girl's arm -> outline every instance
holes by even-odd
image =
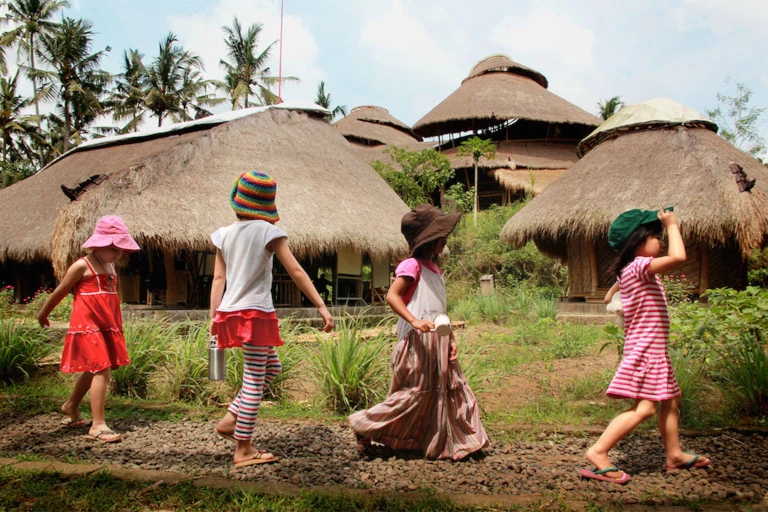
[[[324,332],[330,332],[334,327],[334,323],[333,318],[319,294],[312,283],[309,277],[291,252],[285,237],[281,237],[274,240],[267,244],[267,251],[274,252],[292,279],[304,294],[315,306],[324,322]]]
[[[605,304],[609,304],[613,298],[613,297],[619,290],[619,282],[617,281],[608,291],[605,296],[604,301]]]
[[[210,311],[211,329],[213,326],[213,319],[222,299],[226,281],[226,264],[221,251],[217,249],[215,258],[214,273],[211,289],[210,302]]]
[[[429,321],[417,319],[408,309],[401,296],[407,287],[413,280],[411,277],[400,277],[396,278],[390,287],[386,299],[388,303],[396,313],[410,324],[416,330],[423,332],[428,332],[434,328],[434,324]]]
[[[649,274],[654,274],[668,272],[678,267],[686,261],[686,252],[674,212],[661,210],[657,216],[667,231],[669,246],[666,256],[653,259],[648,268]]]
[[[82,279],[85,273],[88,268],[86,263],[82,260],[77,260],[74,264],[70,266],[61,282],[49,296],[41,308],[38,314],[38,321],[42,328],[50,325],[48,318],[50,313],[63,299],[72,289],[77,282]]]

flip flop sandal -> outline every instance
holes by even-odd
[[[101,430],[98,434],[94,435],[88,434],[85,436],[87,440],[95,441],[106,444],[109,443],[116,443],[121,441],[122,439],[119,434],[111,430],[107,429],[105,430]],[[109,436],[118,436],[117,438],[111,439],[105,439]]]
[[[278,460],[274,455],[268,452],[262,450],[258,450],[256,454],[251,458],[234,464],[235,468],[240,468],[252,465],[261,464],[265,464],[277,462]],[[264,458],[263,456],[268,454],[273,456],[268,458]]]
[[[579,475],[585,478],[608,482],[622,485],[627,483],[630,479],[629,475],[621,470],[622,476],[619,478],[614,478],[606,476],[605,473],[611,472],[620,471],[617,467],[611,466],[601,470],[595,468],[594,470],[580,469],[579,471]]]
[[[83,418],[78,418],[80,419],[73,421],[70,417],[62,419],[60,423],[63,426],[69,428],[77,428],[89,426],[91,425],[91,421],[87,419]]]
[[[224,432],[220,431],[217,429],[215,429],[216,434],[226,440],[230,441],[234,443],[237,443],[237,439],[231,434]]]
[[[711,460],[705,457],[702,457],[698,454],[694,452],[683,452],[684,454],[693,455],[693,458],[689,461],[685,463],[674,466],[670,466],[664,465],[664,470],[669,471],[696,468],[703,468],[711,465]]]

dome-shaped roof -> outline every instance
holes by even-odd
[[[656,98],[647,101],[628,105],[622,108],[599,126],[579,143],[578,155],[582,156],[592,148],[608,138],[612,138],[624,132],[650,129],[675,125],[696,126],[706,127],[716,132],[718,128],[716,124],[695,110],[683,104],[668,98]]]
[[[482,59],[475,64],[469,74],[462,83],[473,78],[487,73],[496,72],[505,72],[522,75],[532,79],[544,88],[548,88],[548,82],[545,76],[533,69],[513,61],[510,57],[504,54],[495,54]]]

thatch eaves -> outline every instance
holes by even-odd
[[[542,141],[520,141],[507,140],[495,142],[497,156],[493,159],[482,158],[478,163],[478,168],[487,169],[567,169],[578,161],[574,146],[570,144],[549,143]],[[474,164],[471,156],[458,156],[458,148],[451,148],[442,152],[451,160],[451,167],[455,169],[473,168]]]
[[[708,128],[680,125],[626,133],[603,142],[592,150],[508,221],[501,233],[502,241],[519,246],[533,240],[545,252],[562,257],[568,237],[592,240],[605,235],[611,222],[621,213],[632,208],[656,209],[671,205],[675,207],[684,239],[693,239],[712,245],[725,245],[735,238],[745,255],[765,243],[768,232],[768,169],[755,159],[737,148]],[[741,192],[729,168],[731,161],[741,165],[749,177],[758,180],[750,192]]]
[[[629,105],[622,108],[599,126],[579,143],[577,153],[580,158],[588,151],[602,142],[616,137],[621,134],[633,131],[640,131],[678,125],[705,128],[717,132],[718,128],[716,124],[693,109],[687,106],[668,98],[657,98],[643,102]]]
[[[106,214],[121,215],[142,248],[212,250],[209,233],[236,220],[227,200],[234,180],[241,173],[255,168],[272,174],[278,183],[277,205],[281,218],[279,226],[289,234],[289,242],[297,256],[311,256],[348,248],[378,256],[402,255],[407,249],[399,229],[400,218],[409,208],[370,167],[356,157],[343,137],[330,124],[310,116],[306,111],[269,108],[224,123],[153,137],[104,143],[70,152],[43,171],[0,192],[0,240],[4,240],[0,258],[24,261],[39,258],[51,258],[59,275],[81,251],[80,246],[90,234],[99,216]],[[71,186],[93,173],[106,174],[108,179],[70,203],[58,187],[62,182]]]
[[[585,127],[597,127],[601,120],[547,90],[546,78],[536,71],[516,63],[507,57],[497,55],[478,63],[467,78],[462,81],[460,87],[413,125],[414,132],[425,137],[454,133],[467,132],[486,127],[491,123],[500,123],[514,119],[520,119],[552,123],[581,125]]]

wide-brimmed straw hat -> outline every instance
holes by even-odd
[[[96,225],[93,233],[82,246],[84,248],[100,248],[114,246],[127,252],[134,252],[141,249],[131,236],[125,223],[120,216],[112,215],[107,215],[100,218]]]
[[[433,206],[428,204],[423,204],[414,208],[401,219],[401,232],[405,237],[409,245],[410,256],[412,257],[418,248],[441,238],[448,237],[454,229],[460,218],[461,213],[451,214],[445,214]]]
[[[263,220],[275,224],[279,219],[275,201],[277,185],[274,179],[268,174],[254,170],[244,173],[236,180],[230,195],[230,204],[238,216],[250,220]]]

